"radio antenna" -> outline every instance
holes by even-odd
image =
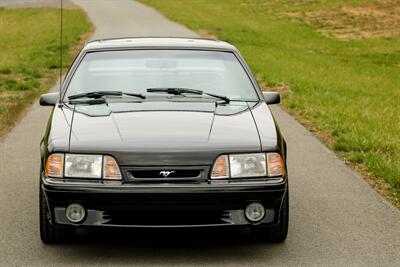
[[[63,65],[63,0],[60,0],[60,73],[59,84],[60,102],[61,103],[62,84]]]

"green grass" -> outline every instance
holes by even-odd
[[[58,77],[60,64],[60,10],[56,8],[38,8],[8,9],[0,8],[0,107],[0,138],[15,124],[17,119],[26,107],[30,103],[40,94],[49,90]],[[64,56],[64,67],[69,65],[72,59],[74,46],[80,43],[84,34],[92,30],[92,26],[87,20],[84,12],[78,9],[65,9],[64,14],[64,42],[63,46]]]
[[[281,0],[269,1],[254,0],[250,1],[236,0],[225,1],[203,0],[187,0],[183,1],[171,0],[140,0],[158,9],[168,17],[197,31],[205,31],[237,46],[257,76],[271,88],[286,84],[290,89],[284,95],[283,105],[291,113],[311,128],[341,157],[350,164],[360,166],[363,173],[376,182],[385,181],[385,185],[389,184],[396,203],[400,192],[400,35],[382,38],[359,39],[342,41],[332,36],[322,34],[318,31],[324,28],[329,31],[329,25],[310,24],[302,16],[310,11],[327,10],[334,10],[344,6],[353,6],[374,4],[378,2],[357,0],[349,1],[285,1]],[[355,18],[342,13],[341,17],[332,17],[356,25],[363,25]],[[295,18],[285,15],[289,12],[295,12],[302,15]]]

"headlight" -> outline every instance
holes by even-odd
[[[93,155],[71,154],[65,154],[65,172],[64,177],[85,178],[96,178],[100,179],[102,175],[102,155]]]
[[[46,164],[45,172],[46,176],[60,178],[64,177],[73,178],[107,179],[118,180],[122,180],[120,169],[114,158],[110,156],[77,154],[58,154],[53,154],[48,157]]]
[[[240,154],[222,155],[217,158],[213,166],[211,174],[211,179],[237,178],[256,177],[276,177],[284,175],[284,163],[282,158],[279,153],[253,153],[249,154]]]
[[[263,177],[267,176],[266,165],[266,159],[265,154],[240,154],[236,155],[229,155],[230,160],[231,178],[252,177]]]

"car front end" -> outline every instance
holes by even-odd
[[[214,226],[238,226],[268,224],[273,225],[279,222],[279,213],[283,197],[286,193],[286,178],[283,165],[275,163],[267,169],[271,172],[278,172],[276,168],[283,168],[281,173],[275,173],[273,177],[267,177],[266,173],[261,177],[240,177],[232,178],[225,176],[211,178],[218,168],[222,169],[227,168],[216,165],[223,158],[231,159],[238,155],[218,157],[214,166],[162,166],[140,167],[120,166],[121,177],[106,178],[60,177],[56,178],[47,176],[45,171],[42,176],[42,189],[46,197],[49,211],[51,211],[51,222],[56,225],[94,226],[135,227],[191,227]],[[260,164],[268,164],[268,157],[276,161],[280,161],[278,153],[259,153],[255,154],[238,154],[245,160],[250,161],[258,157],[265,162]],[[61,158],[76,157],[80,163],[84,161],[83,157],[94,158],[93,155],[69,154],[51,154],[50,161],[56,155]],[[105,160],[109,160],[110,156],[97,156]],[[83,168],[70,165],[68,168]],[[58,168],[50,165],[49,170]],[[94,163],[85,163],[86,167]],[[243,165],[251,165],[254,163],[245,163]]]

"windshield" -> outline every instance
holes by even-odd
[[[222,95],[234,100],[257,101],[258,97],[250,80],[242,66],[234,54],[229,52],[186,50],[128,50],[122,51],[91,52],[86,55],[77,69],[68,87],[66,96],[96,91],[120,91],[126,93],[148,94],[146,90],[150,88],[187,88],[200,90],[206,93]]]

